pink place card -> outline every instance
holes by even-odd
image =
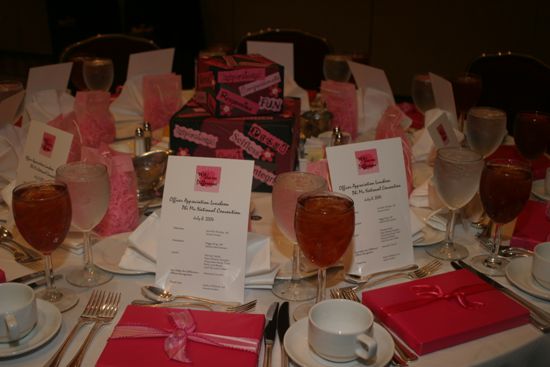
[[[350,83],[345,83],[328,80],[328,81],[321,81],[321,93],[327,105],[328,110],[333,114],[332,127],[338,126],[342,131],[350,134],[354,140],[357,136],[358,130],[358,115],[357,96],[355,86]]]

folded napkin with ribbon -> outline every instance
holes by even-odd
[[[124,269],[152,272],[156,272],[156,258],[158,244],[157,240],[157,236],[160,226],[160,217],[158,213],[154,212],[133,231],[129,238],[129,245],[122,257],[118,266]],[[252,288],[271,289],[278,269],[270,264],[270,238],[257,233],[249,232],[247,240],[246,266],[245,273],[245,288]]]
[[[550,240],[550,213],[546,211],[550,210],[550,203],[529,200],[517,218],[512,237],[510,241],[510,245],[533,250],[538,243],[548,241]]]
[[[529,319],[529,311],[466,269],[450,272],[374,290],[363,293],[362,300],[379,318],[414,350],[421,355],[452,346],[528,323]]]
[[[129,305],[125,310],[114,330],[95,366],[102,367],[131,366],[183,366],[204,367],[222,365],[226,367],[257,367],[265,319],[263,314],[254,314],[226,313],[183,309],[153,308]]]

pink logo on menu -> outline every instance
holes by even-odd
[[[205,166],[197,166],[196,168],[195,187],[195,191],[208,192],[212,192],[216,193],[219,192],[221,177],[221,167]]]
[[[357,151],[355,152],[355,156],[357,164],[358,170],[358,175],[363,175],[373,173],[377,173],[380,171],[378,158],[376,149],[367,149],[369,150]]]
[[[437,132],[439,135],[444,145],[447,145],[449,143],[449,139],[444,127],[443,124],[441,124],[436,127]]]
[[[40,154],[49,158],[51,157],[54,148],[56,137],[56,136],[46,132],[43,135],[42,140],[39,151]]]

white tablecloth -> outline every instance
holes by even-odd
[[[537,366],[546,367],[550,365],[550,334],[544,335],[529,324],[449,348],[423,356],[417,362],[411,362],[410,366],[434,367],[449,366]],[[76,290],[82,297],[77,306],[61,315],[63,319],[61,330],[51,341],[44,346],[25,355],[9,359],[0,359],[0,366],[21,367],[41,367],[56,351],[76,322],[93,290],[73,287],[62,280],[56,284]],[[113,323],[102,328],[93,342],[85,357],[84,366],[93,366],[99,357],[113,328],[125,307],[134,299],[141,298],[140,287],[147,284],[153,284],[154,275],[115,275],[113,280],[99,287],[104,290],[122,292],[121,310]],[[271,205],[271,195],[264,193],[253,193],[255,214],[261,216],[262,220],[252,221],[252,231],[272,235],[272,260],[282,262],[289,260],[291,253],[291,247],[277,230],[272,220]],[[65,274],[73,267],[82,265],[82,259],[78,256],[61,249],[54,252],[54,262],[55,272]],[[271,302],[278,300],[269,290],[250,290],[246,289],[246,300],[259,299],[255,312],[265,313]],[[25,272],[31,272],[13,261],[7,252],[0,250],[0,266],[6,273],[8,280]],[[483,251],[470,233],[465,232],[462,226],[457,226],[456,233],[457,237],[468,241],[471,254],[475,254]],[[66,364],[83,340],[90,327],[82,329],[70,347],[62,364]],[[532,297],[514,288],[517,293],[550,312],[550,302],[545,302]],[[431,259],[422,248],[415,248],[416,263],[423,264]],[[274,352],[273,366],[278,367],[280,363],[279,354],[279,346],[277,342]],[[447,262],[439,272],[452,271],[451,266]],[[505,278],[498,278],[500,282],[511,287]],[[333,276],[330,286],[335,286],[338,280]],[[42,263],[33,266],[39,271]],[[291,313],[297,304],[291,303]]]

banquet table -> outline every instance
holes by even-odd
[[[418,360],[408,365],[412,366],[548,366],[550,362],[550,334],[543,334],[528,323],[522,326],[421,356]],[[128,275],[115,274],[114,279],[98,288],[102,290],[121,292],[122,296],[120,309],[113,323],[103,327],[93,341],[84,359],[84,366],[95,365],[116,323],[127,306],[135,299],[143,298],[140,292],[141,286],[155,283],[154,274]],[[55,353],[77,321],[93,289],[73,287],[63,279],[55,283],[59,286],[70,288],[80,294],[80,302],[72,309],[62,314],[62,326],[56,336],[42,347],[17,357],[0,359],[0,366],[16,367],[21,366],[30,367],[41,366]],[[273,221],[271,206],[271,193],[253,193],[254,214],[259,219],[252,221],[252,231],[271,236],[272,262],[281,263],[289,260],[291,255],[291,246],[278,231]],[[42,269],[42,261],[27,268],[15,262],[7,252],[0,250],[0,266],[5,272],[8,280],[29,272]],[[66,274],[72,268],[83,264],[80,256],[59,248],[53,255],[55,274]],[[283,301],[272,294],[270,290],[246,289],[245,293],[246,301],[257,299],[258,303],[254,313],[265,313],[272,301]],[[456,237],[469,243],[468,248],[472,256],[484,250],[467,226],[458,225],[456,229]],[[496,280],[550,313],[550,302],[537,299],[513,287],[503,276]],[[66,364],[83,341],[90,325],[80,331],[68,350],[61,365]],[[414,254],[416,262],[421,265],[431,260],[423,247],[415,247]],[[333,272],[329,279],[329,287],[343,285],[342,270]],[[280,366],[280,346],[277,340],[274,350],[273,366]],[[441,273],[454,270],[448,262],[436,273]],[[290,307],[291,314],[298,303],[291,302]],[[401,281],[396,280],[377,286],[381,287]]]

